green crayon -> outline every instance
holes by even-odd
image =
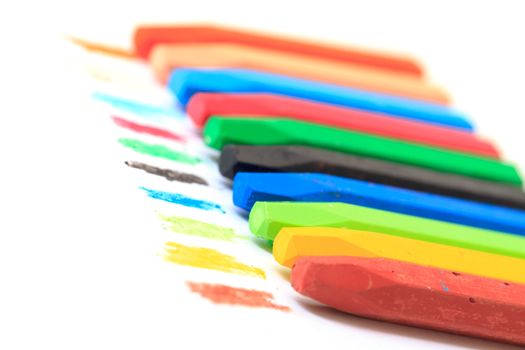
[[[300,145],[309,146],[392,161],[405,164],[497,182],[505,183],[520,186],[523,182],[514,166],[497,160],[403,141],[320,125],[312,123],[286,119],[260,118],[242,118],[214,116],[208,120],[204,130],[205,142],[210,146],[217,149],[221,149],[228,144],[267,145]]]
[[[251,232],[258,237],[271,240],[275,238],[281,229],[287,227],[326,227],[343,228],[381,233],[407,238],[464,248],[520,258],[525,258],[525,238],[523,237],[496,231],[482,229],[391,212],[342,203],[266,202],[257,202],[251,210],[249,218],[249,224]]]

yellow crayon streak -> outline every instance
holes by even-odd
[[[222,253],[210,248],[192,247],[173,242],[167,242],[165,245],[164,259],[170,262],[182,265],[200,268],[215,270],[224,272],[257,277],[265,279],[266,277],[264,270],[253,266],[247,265],[236,260],[236,258]]]
[[[379,257],[391,259],[465,273],[521,283],[525,283],[525,259],[505,256],[439,244],[372,232],[351,230],[339,228],[311,227],[297,227],[293,228],[283,228],[274,240],[273,251],[274,258],[281,264],[291,267],[299,256],[336,256]]]

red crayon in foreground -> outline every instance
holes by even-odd
[[[292,53],[350,63],[408,74],[414,76],[423,76],[423,71],[419,64],[411,58],[395,54],[378,52],[364,49],[345,47],[311,41],[304,39],[294,38],[240,29],[209,25],[173,25],[169,26],[141,26],[135,31],[134,40],[135,51],[138,56],[147,59],[154,46],[158,44],[193,43],[235,43]]]
[[[339,310],[360,316],[407,325],[465,335],[513,344],[525,345],[525,285],[518,284],[442,270],[388,259],[353,257],[302,257],[297,260],[292,270],[291,278],[293,288],[302,294]]]
[[[478,137],[474,134],[456,129],[400,118],[378,113],[349,108],[345,108],[291,97],[268,94],[238,94],[216,93],[198,93],[191,98],[187,106],[187,112],[196,126],[203,127],[211,115],[254,117],[284,117],[376,135],[416,143],[493,158],[500,158],[498,150],[489,142]]]

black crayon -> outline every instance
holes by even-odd
[[[219,170],[223,176],[232,179],[237,172],[315,172],[335,175],[421,191],[511,207],[525,210],[525,193],[518,187],[470,178],[459,175],[441,173],[436,171],[380,160],[303,146],[259,146],[227,145],[222,151],[219,162]]]

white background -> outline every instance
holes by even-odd
[[[195,305],[174,302],[179,285],[162,279],[162,267],[150,255],[149,242],[143,235],[156,225],[129,189],[122,166],[116,162],[114,139],[105,121],[93,117],[81,96],[88,91],[64,65],[66,52],[56,36],[60,32],[76,34],[122,46],[129,46],[133,25],[138,22],[205,21],[254,28],[410,53],[424,62],[432,80],[447,88],[454,98],[455,106],[472,116],[482,134],[496,141],[507,157],[525,169],[523,132],[525,112],[523,83],[525,79],[524,20],[525,9],[522,1],[272,1],[149,1],[136,2],[89,1],[78,3],[61,1],[2,3],[0,7],[0,155],[0,349],[165,349],[214,347],[251,348],[282,348],[296,346],[338,348],[376,349],[380,347],[405,349],[438,348],[504,349],[502,345],[352,318],[322,310],[310,310],[311,320],[299,321],[293,317],[211,308],[195,300]]]

